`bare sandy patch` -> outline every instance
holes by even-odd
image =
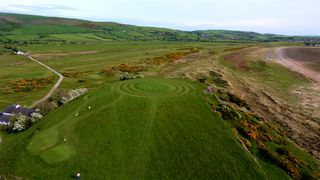
[[[305,65],[309,62],[306,62],[302,60],[289,58],[286,54],[286,50],[289,48],[278,48],[277,51],[277,62],[288,68],[293,71],[297,72],[314,81],[317,83],[320,83],[320,72],[318,72],[309,68]]]

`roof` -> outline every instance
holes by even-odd
[[[31,116],[31,114],[35,112],[35,110],[21,107],[20,105],[15,104],[13,105],[12,105],[6,108],[3,112],[6,113],[12,114],[16,114],[20,113],[26,116]]]
[[[0,113],[0,125],[8,125],[10,122],[10,120],[11,118],[13,116],[6,113]]]

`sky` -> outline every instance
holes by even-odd
[[[6,12],[28,14],[63,17],[83,19],[97,21],[110,21],[129,24],[147,26],[164,27],[183,30],[196,30],[219,29],[253,31],[263,33],[270,33],[288,35],[320,35],[320,0],[191,0],[94,0],[0,0],[0,12]]]

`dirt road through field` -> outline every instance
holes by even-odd
[[[43,102],[49,98],[60,85],[64,78],[64,76],[55,70],[43,63],[35,59],[30,55],[26,55],[26,57],[27,57],[31,60],[39,64],[47,69],[52,72],[59,76],[59,80],[56,83],[51,89],[47,95],[41,99],[34,102],[31,106],[31,108],[32,108]]]

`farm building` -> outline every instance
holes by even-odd
[[[0,125],[8,125],[10,124],[10,120],[13,115],[21,113],[22,114],[28,117],[30,117],[33,112],[34,114],[35,110],[22,107],[22,106],[15,104],[8,107],[2,112],[0,114]]]
[[[10,120],[13,115],[12,114],[4,113],[0,113],[0,125],[9,125],[10,124]]]

